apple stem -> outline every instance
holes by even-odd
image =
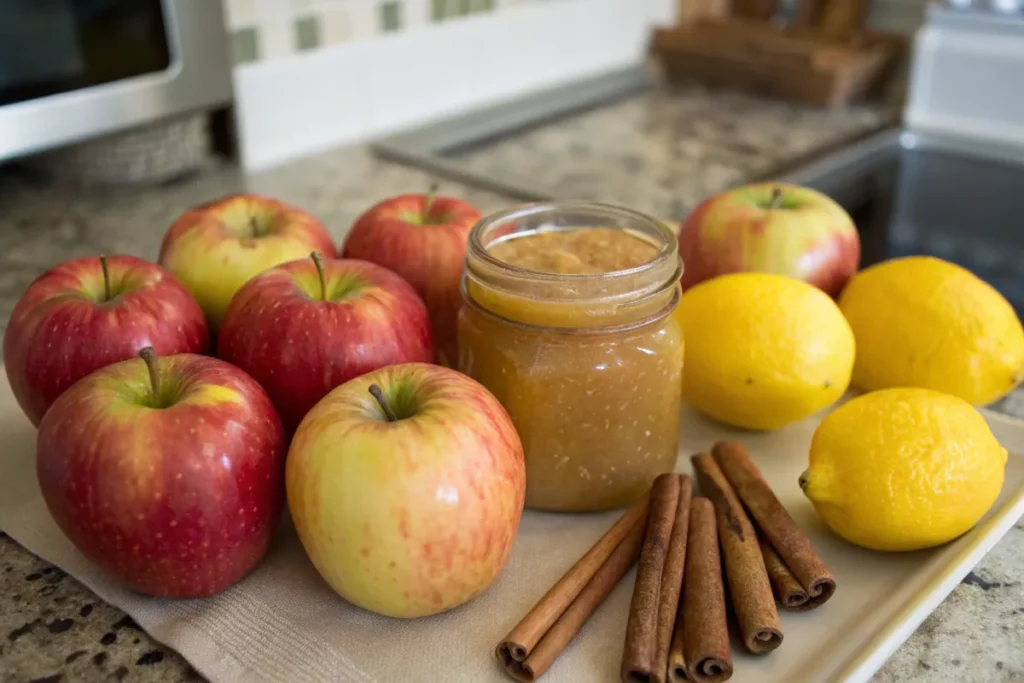
[[[148,346],[140,350],[139,354],[146,364],[149,374],[152,392],[152,407],[157,408],[161,407],[160,377],[159,366],[159,359],[155,351],[152,347]]]
[[[436,181],[430,185],[423,210],[424,222],[429,222],[430,215],[434,202],[436,201],[439,190],[439,185]]]
[[[374,384],[369,387],[370,393],[380,406],[386,417],[388,422],[394,422],[398,420],[396,415],[388,404],[379,385]]]
[[[310,256],[314,263],[316,268],[320,284],[321,298],[322,301],[326,301],[326,280],[322,254],[318,252],[313,251]]]
[[[772,195],[767,207],[769,209],[777,209],[781,207],[782,201],[782,188],[778,187],[775,187],[772,192]]]
[[[111,289],[110,280],[107,262],[105,255],[100,255],[99,259],[103,276],[104,286],[104,301],[109,301],[111,298]]]

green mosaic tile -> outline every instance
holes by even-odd
[[[471,12],[488,12],[494,10],[495,6],[495,0],[471,0]]]
[[[446,0],[432,0],[431,5],[431,19],[434,21],[441,21],[447,17],[447,4]]]
[[[297,18],[294,23],[295,43],[296,49],[300,51],[309,50],[318,47],[321,43],[321,32],[320,28],[319,17],[315,16],[307,16]]]
[[[260,59],[260,54],[258,36],[255,27],[248,27],[233,31],[230,36],[230,45],[233,64],[237,65],[255,62]]]
[[[380,27],[383,32],[393,32],[401,29],[401,3],[397,0],[382,3],[379,7],[380,15]]]
[[[471,13],[473,10],[474,0],[459,0],[458,4],[457,13],[460,15],[465,15]]]

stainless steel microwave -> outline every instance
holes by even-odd
[[[177,114],[222,106],[231,100],[231,73],[221,0],[0,0],[0,160],[15,157],[146,124]]]

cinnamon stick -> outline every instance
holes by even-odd
[[[658,677],[652,680],[667,681],[668,658],[680,600],[687,548],[692,489],[692,479],[687,475],[681,475],[678,500],[661,583],[657,617],[657,624],[653,670]]]
[[[638,559],[644,536],[645,525],[638,522],[572,603],[522,662],[512,660],[505,663],[506,672],[513,678],[524,683],[532,683],[546,672],[598,607]]]
[[[684,640],[686,635],[685,626],[686,589],[685,585],[686,575],[684,570],[684,584],[682,590],[682,602],[678,611],[668,658],[666,678],[671,683],[682,683],[687,680],[687,675]],[[693,550],[693,533],[691,528],[689,533],[686,563],[690,561],[689,555]],[[690,517],[692,526],[693,522],[693,513],[691,508]]]
[[[800,611],[809,599],[807,592],[775,551],[767,540],[759,536],[759,542],[768,577],[777,598],[783,608],[792,611]]]
[[[637,559],[646,529],[650,498],[648,493],[630,508],[564,576],[558,581],[497,646],[496,656],[508,675],[518,681],[534,681],[546,671]]]
[[[680,494],[681,478],[679,474],[668,473],[660,475],[655,481],[651,493],[651,509],[639,562],[627,626],[620,676],[623,683],[662,683],[663,672],[657,672],[655,659],[658,628],[657,622],[663,574]]]
[[[694,683],[716,683],[729,679],[733,672],[730,649],[724,591],[721,570],[718,535],[714,505],[706,498],[694,498],[691,504],[683,589],[682,606],[679,611],[668,664],[668,680],[672,683],[682,683],[688,680]]]
[[[712,450],[715,461],[739,498],[750,512],[759,528],[788,569],[808,594],[808,601],[791,608],[797,611],[806,611],[820,606],[834,594],[837,581],[814,550],[808,537],[795,522],[775,495],[742,445],[732,441],[724,441],[715,444]]]
[[[782,630],[761,552],[753,526],[731,486],[710,454],[700,453],[691,458],[700,489],[714,504],[729,590],[744,645],[753,654],[765,654],[777,648],[783,640]]]

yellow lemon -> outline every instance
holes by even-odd
[[[960,266],[931,257],[909,257],[877,264],[853,276],[838,301],[857,338],[857,357],[852,380],[853,386],[866,391],[896,386],[929,388],[958,396],[975,405],[989,404],[1019,385],[1024,367],[1024,330],[1013,308],[995,289]]]
[[[932,547],[954,539],[972,527],[992,505],[1001,491],[1007,454],[976,409],[961,398],[926,389],[896,388],[873,392],[855,398],[826,416],[815,432],[811,444],[809,469],[800,477],[800,485],[826,524],[850,543],[876,550],[903,551]]]
[[[683,379],[683,396],[694,408],[722,422],[747,429],[774,429],[804,418],[834,403],[848,388],[855,355],[854,335],[833,300],[818,288],[792,277],[763,273],[735,273],[708,280],[686,291],[675,314],[684,332],[686,342]]]

